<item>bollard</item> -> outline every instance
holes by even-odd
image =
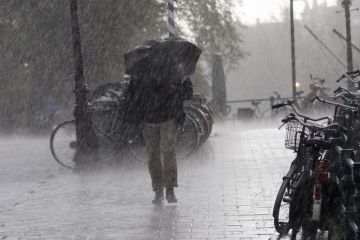
[[[174,19],[175,11],[174,0],[168,0],[168,26],[169,38],[174,38],[176,37],[175,22],[175,17]]]

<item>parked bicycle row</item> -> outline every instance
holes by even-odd
[[[285,147],[294,151],[296,155],[290,166],[288,173],[284,176],[274,204],[273,213],[275,227],[281,236],[290,235],[292,239],[312,240],[319,239],[344,239],[349,240],[360,239],[359,223],[360,219],[360,198],[359,194],[360,186],[360,111],[360,83],[358,79],[360,71],[345,73],[337,81],[347,80],[351,89],[340,87],[334,91],[333,101],[315,95],[310,101],[319,103],[334,107],[334,114],[332,118],[328,117],[314,118],[299,112],[294,100],[289,99],[284,102],[273,106],[273,109],[280,109],[286,107],[292,108],[293,112],[289,114],[282,120],[283,125],[287,125],[286,130]]]
[[[257,99],[249,99],[247,100],[231,101],[227,103],[240,103],[250,105],[249,107],[243,107],[237,108],[237,112],[233,117],[240,120],[267,120],[272,119],[277,120],[277,118],[285,116],[289,112],[289,108],[272,109],[272,106],[282,103],[285,103],[289,97],[283,97],[278,91],[273,91],[273,94],[269,98]],[[331,106],[327,106],[316,102],[312,102],[311,100],[314,96],[318,96],[327,100],[331,100],[331,89],[326,86],[326,80],[318,77],[314,77],[311,73],[310,76],[310,82],[308,91],[306,93],[303,91],[298,91],[295,93],[294,104],[299,109],[304,112],[309,113],[314,113],[318,114],[332,112]]]
[[[124,121],[125,108],[127,108],[124,97],[128,85],[126,81],[122,83],[112,83],[100,86],[89,95],[89,105],[87,114],[91,120],[88,134],[86,136],[95,148],[99,148],[100,145],[107,145],[119,151],[128,150],[135,159],[144,162],[147,160],[146,148],[141,129],[142,129],[142,124],[130,124]],[[207,140],[211,133],[213,124],[212,111],[204,96],[200,94],[194,94],[190,100],[185,102],[184,108],[186,115],[185,121],[177,130],[177,146],[176,148],[178,159],[182,159],[194,153]],[[57,126],[51,134],[50,145],[51,151],[53,156],[58,163],[64,167],[73,168],[75,164],[73,160],[77,145],[76,139],[75,120],[71,120],[62,123]],[[96,155],[98,151],[94,150],[91,154]],[[94,159],[98,158],[95,155]]]

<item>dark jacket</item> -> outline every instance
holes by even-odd
[[[193,93],[193,86],[189,78],[182,83],[172,85],[170,84],[153,84],[156,81],[146,84],[142,81],[131,80],[128,90],[128,115],[127,119],[133,123],[147,122],[154,123],[159,123],[174,119],[181,125],[185,119],[184,105],[184,101],[190,99]]]

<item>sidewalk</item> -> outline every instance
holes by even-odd
[[[215,127],[211,137],[198,153],[189,159],[180,161],[178,168],[179,187],[176,191],[179,202],[175,204],[166,204],[157,208],[150,203],[153,197],[147,166],[139,164],[128,164],[92,172],[77,174],[64,169],[57,165],[50,155],[48,139],[26,139],[22,138],[0,139],[0,158],[2,162],[0,173],[0,239],[77,239],[119,240],[211,239],[276,239],[272,216],[272,206],[283,175],[287,170],[293,157],[293,153],[283,148],[283,132],[274,128],[252,129],[248,126],[228,122]]]

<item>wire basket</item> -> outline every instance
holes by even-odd
[[[299,147],[301,134],[301,133],[303,129],[303,125],[296,121],[289,121],[287,124],[286,131],[285,144],[285,148],[293,150],[294,150],[296,153]],[[305,129],[305,132],[306,130],[305,135],[307,131],[306,132],[307,129]]]

